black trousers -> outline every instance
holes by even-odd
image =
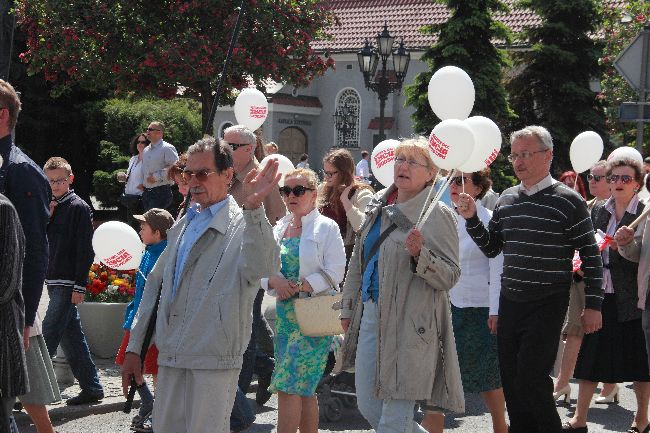
[[[560,420],[553,397],[553,383],[549,375],[556,357],[562,325],[568,308],[569,293],[568,286],[566,293],[557,294],[537,301],[527,302],[514,302],[501,295],[500,300],[497,338],[501,378],[510,422],[510,433],[561,433],[562,429]]]

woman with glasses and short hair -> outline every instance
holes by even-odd
[[[415,401],[426,401],[427,407],[462,413],[464,409],[464,398],[454,338],[448,292],[460,278],[459,243],[454,212],[441,202],[436,203],[418,231],[415,226],[427,201],[437,169],[428,153],[426,137],[420,137],[401,141],[395,149],[394,184],[377,194],[367,207],[367,216],[357,237],[344,284],[341,321],[346,333],[341,352],[340,367],[345,370],[355,366],[355,384],[358,408],[377,433],[402,432],[425,432],[413,419]]]
[[[278,431],[284,433],[295,433],[299,428],[301,433],[317,433],[319,415],[316,388],[324,372],[329,352],[331,337],[307,337],[301,333],[296,317],[294,303],[296,298],[325,292],[337,287],[343,279],[346,262],[342,240],[337,224],[320,213],[316,207],[318,196],[318,179],[313,171],[306,169],[297,169],[286,174],[280,191],[289,213],[274,226],[274,235],[281,248],[281,273],[262,280],[262,287],[271,295],[276,297],[275,367],[268,391],[278,393]]]
[[[355,234],[360,228],[365,217],[364,211],[366,206],[373,197],[373,191],[370,186],[355,179],[355,164],[351,153],[345,149],[333,149],[324,156],[323,161],[324,184],[319,194],[320,199],[318,206],[322,214],[334,220],[338,225],[344,242],[347,260],[351,256],[355,238]]]
[[[632,382],[637,402],[637,410],[629,433],[650,432],[648,420],[648,406],[650,398],[650,378],[645,340],[642,327],[641,312],[637,305],[639,300],[637,283],[638,263],[628,260],[619,253],[617,241],[613,240],[602,252],[604,299],[602,305],[602,328],[598,331],[584,336],[573,377],[579,380],[579,392],[576,410],[572,419],[564,425],[564,431],[587,433],[587,415],[592,397],[598,382],[613,383]],[[595,206],[592,211],[593,228],[613,237],[618,228],[629,225],[643,210],[645,205],[637,196],[643,177],[643,171],[640,163],[630,159],[617,159],[609,162],[607,176],[612,196],[602,205]]]

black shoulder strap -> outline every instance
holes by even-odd
[[[395,223],[391,223],[391,225],[383,232],[382,232],[380,236],[375,242],[370,249],[369,253],[363,261],[361,273],[363,275],[367,266],[369,262],[379,249],[381,245],[390,234],[393,231],[398,227]]]

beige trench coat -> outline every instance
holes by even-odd
[[[361,294],[363,243],[381,208],[381,233],[395,220],[398,226],[381,245],[378,264],[379,280],[379,328],[377,378],[375,392],[376,398],[426,401],[428,405],[459,413],[464,412],[464,397],[452,325],[448,292],[456,283],[460,276],[457,228],[455,217],[450,208],[438,203],[423,227],[424,244],[416,264],[406,250],[404,244],[409,229],[415,224],[431,187],[426,188],[414,198],[402,204],[384,206],[394,186],[377,194],[367,209],[367,217],[356,243],[344,284],[341,318],[353,319],[345,337],[339,369],[348,369],[354,365],[362,311]]]

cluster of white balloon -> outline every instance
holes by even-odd
[[[138,268],[145,249],[136,231],[130,225],[117,221],[110,221],[99,226],[93,235],[92,244],[97,259],[109,267],[118,270],[129,270]],[[235,117],[238,123],[247,127],[252,131],[257,130],[266,120],[268,113],[268,103],[264,94],[255,88],[248,88],[241,91],[235,102],[234,109]],[[284,175],[294,170],[294,164],[286,157],[279,154],[272,154],[264,158],[260,163],[260,170],[272,159],[277,160],[279,165],[278,170],[283,176],[280,182],[282,186]]]

